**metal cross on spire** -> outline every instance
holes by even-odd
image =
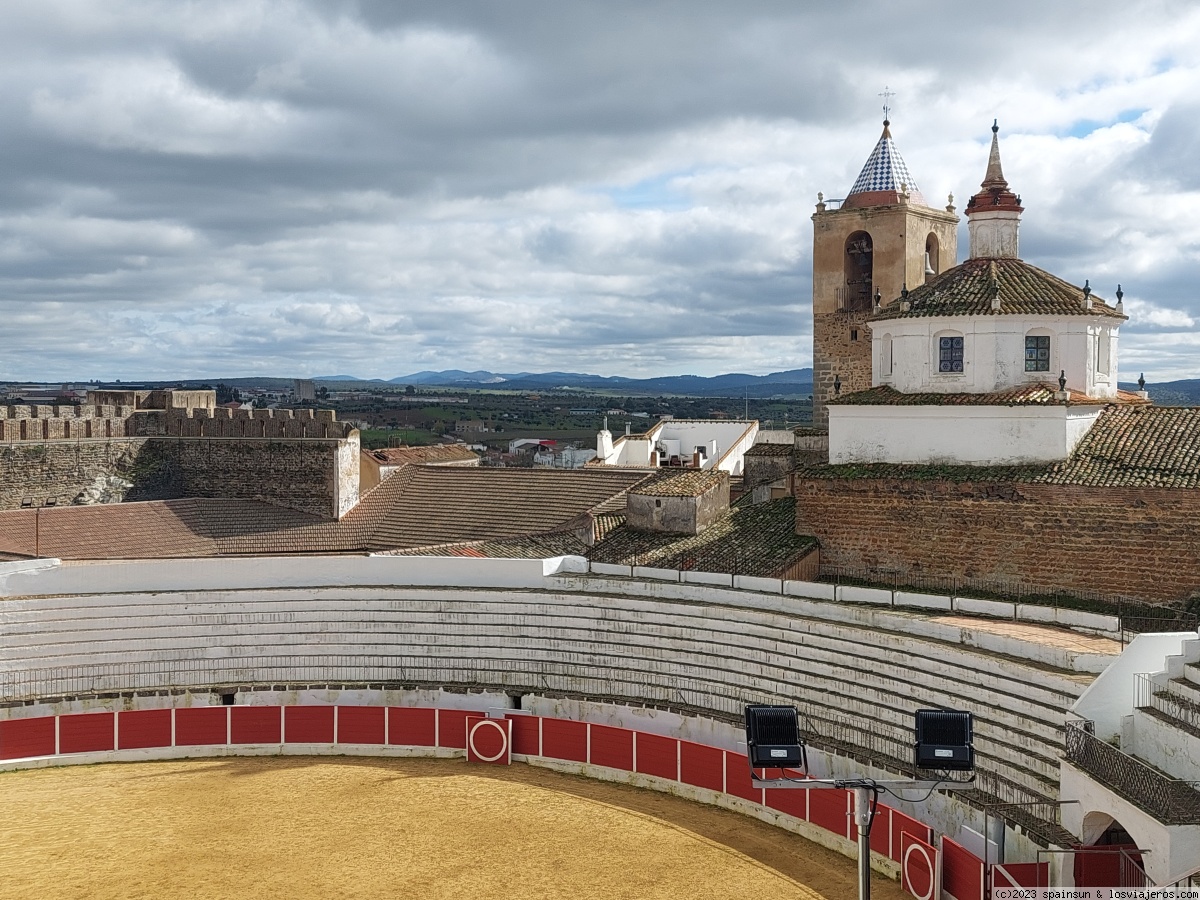
[[[889,87],[885,85],[885,90],[878,95],[884,100],[883,108],[885,125],[889,124],[890,114],[890,101],[896,94],[890,91]]]

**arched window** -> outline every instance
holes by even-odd
[[[889,334],[885,334],[881,340],[881,375],[890,377],[893,373],[893,337]]]
[[[939,243],[935,234],[931,232],[927,237],[925,248],[926,279],[940,272],[939,251]]]
[[[1025,372],[1030,373],[1051,372],[1051,335],[1043,329],[1027,333],[1025,339],[1024,364]]]
[[[845,284],[844,291],[843,308],[858,311],[870,311],[873,279],[873,242],[870,234],[864,231],[856,231],[847,238],[845,246],[844,261]]]
[[[937,357],[937,374],[963,374],[965,363],[965,341],[962,334],[955,332],[943,332],[936,337],[935,342]]]

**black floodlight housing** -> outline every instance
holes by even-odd
[[[805,762],[805,754],[799,732],[798,715],[795,707],[766,705],[747,705],[745,709],[747,745],[747,753],[751,768],[798,768]]]
[[[915,765],[921,769],[961,771],[974,769],[972,740],[973,734],[972,713],[964,711],[925,709],[915,712]]]

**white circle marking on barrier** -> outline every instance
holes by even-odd
[[[483,719],[476,722],[472,726],[468,735],[468,742],[472,753],[482,762],[497,762],[508,751],[508,737],[503,727],[496,721],[488,719]],[[475,733],[481,727],[490,725],[501,735],[501,748],[495,755],[487,756],[479,752],[475,744]]]
[[[910,857],[914,851],[919,852],[929,870],[929,884],[927,892],[922,896],[918,897],[917,900],[932,900],[936,878],[934,866],[925,847],[914,842],[904,851],[902,865],[907,876]],[[910,875],[907,878],[910,888],[912,887],[912,879]]]

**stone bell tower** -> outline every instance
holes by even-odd
[[[878,304],[886,305],[897,299],[904,288],[915,288],[929,278],[957,264],[957,218],[951,201],[944,210],[930,209],[894,145],[888,120],[884,119],[882,135],[846,198],[836,208],[820,194],[814,215],[813,286],[814,426],[825,428],[827,421],[825,403],[837,393],[844,394],[866,389],[872,386],[871,338],[865,323]]]

